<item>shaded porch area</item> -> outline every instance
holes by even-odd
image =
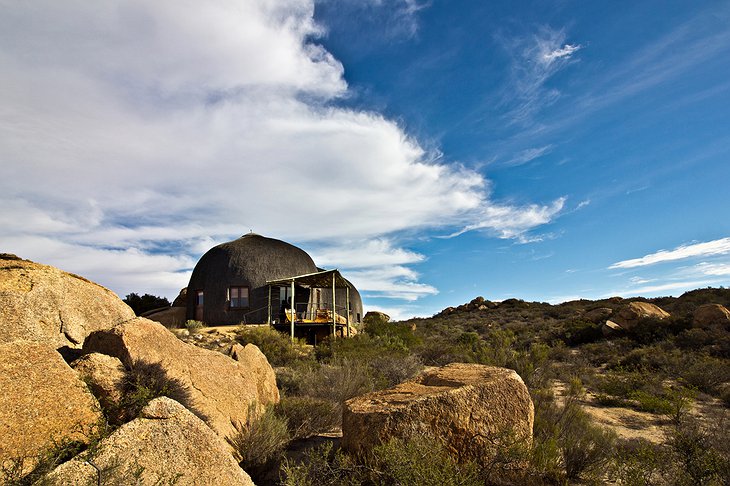
[[[334,269],[268,281],[268,324],[279,331],[289,333],[292,339],[297,338],[305,339],[308,344],[317,344],[329,336],[338,337],[350,337],[350,316],[351,312],[350,299],[351,284],[342,276],[338,270]],[[337,298],[338,289],[344,289],[345,300]],[[306,299],[302,299],[302,294],[306,295]]]

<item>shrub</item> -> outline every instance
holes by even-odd
[[[727,442],[728,426],[724,421],[714,424],[711,429],[702,425],[695,419],[688,418],[674,427],[668,443],[673,454],[675,463],[679,466],[675,472],[678,484],[691,484],[695,485],[714,484],[728,484],[730,480],[730,448]]]
[[[409,354],[405,356],[395,355],[386,355],[374,358],[369,364],[370,372],[374,377],[375,387],[380,389],[392,387],[409,379],[414,377],[423,369],[423,365],[420,360],[416,355]]]
[[[619,483],[635,486],[649,486],[659,483],[667,473],[667,465],[671,463],[672,459],[663,448],[643,439],[631,439],[620,443],[617,447],[615,460],[611,469],[611,477]]]
[[[338,449],[334,451],[332,442],[327,442],[308,451],[306,460],[298,463],[287,460],[283,463],[281,473],[282,477],[281,484],[285,486],[355,486],[363,484],[363,467],[359,465],[348,455]]]
[[[558,336],[564,343],[570,346],[574,346],[588,343],[592,343],[602,339],[603,335],[601,330],[601,326],[592,322],[578,319],[573,319],[563,323],[561,332]]]
[[[730,381],[730,364],[725,360],[707,356],[701,356],[689,366],[680,371],[680,376],[689,384],[704,392],[715,395],[719,393],[722,384]]]
[[[136,418],[144,407],[155,398],[166,396],[180,403],[197,416],[206,422],[210,419],[196,408],[189,389],[185,384],[173,378],[167,376],[166,372],[159,363],[151,363],[137,360],[132,363],[131,369],[127,371],[124,386],[124,394],[119,406],[121,413],[117,414],[111,412],[110,417],[118,417],[123,421],[128,421]]]
[[[245,345],[250,343],[256,345],[267,358],[267,359],[272,366],[288,366],[298,361],[309,359],[310,352],[308,347],[298,340],[292,344],[290,337],[275,330],[269,327],[261,327],[241,326],[236,335],[236,339],[240,344]]]
[[[280,454],[286,447],[291,439],[287,426],[286,420],[276,415],[272,409],[268,409],[262,414],[258,415],[253,404],[249,409],[249,417],[245,424],[239,423],[234,424],[236,432],[233,436],[226,439],[233,448],[235,456],[242,468],[246,471],[256,480],[259,475],[265,472],[274,461],[278,460]]]
[[[286,420],[287,426],[290,436],[294,439],[306,438],[319,433],[331,431],[339,425],[340,421],[339,409],[336,403],[320,398],[291,396],[293,397],[283,397],[274,410],[276,415]]]
[[[308,369],[301,376],[299,385],[303,395],[328,400],[336,404],[341,415],[342,405],[346,400],[373,390],[373,382],[366,364],[355,361],[342,360],[335,364],[328,364]]]
[[[581,408],[578,401],[584,393],[581,381],[573,378],[563,406],[558,406],[549,392],[533,394],[535,407],[534,440],[532,458],[532,466],[538,474],[553,481],[563,481],[562,477],[573,480],[581,479],[586,480],[594,479],[602,474],[603,470],[610,461],[615,440],[614,434],[592,424],[589,416]]]
[[[438,440],[417,436],[408,441],[393,439],[375,448],[359,462],[341,451],[333,451],[331,443],[324,444],[311,451],[307,462],[295,464],[287,462],[283,467],[284,477],[282,484],[287,486],[352,485],[387,485],[460,486],[483,485],[478,467],[473,463],[459,464]]]
[[[185,327],[188,331],[193,332],[197,331],[204,327],[204,323],[200,321],[194,320],[187,320],[185,323]]]
[[[367,319],[365,323],[364,332],[373,337],[382,337],[387,336],[396,338],[402,342],[407,349],[419,344],[420,340],[414,333],[410,324],[388,322],[378,318]]]
[[[436,439],[423,436],[416,436],[407,440],[393,439],[374,448],[366,460],[371,482],[377,484],[439,486],[444,485],[463,486],[484,484],[480,479],[479,469],[476,464],[469,462],[459,464],[451,455],[443,444]]]

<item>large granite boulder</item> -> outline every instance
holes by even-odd
[[[630,331],[638,325],[638,323],[644,319],[648,319],[663,320],[671,315],[659,307],[653,304],[645,302],[632,302],[623,307],[613,314],[610,321],[617,325],[624,331]]]
[[[0,343],[21,340],[45,342],[56,348],[80,348],[86,336],[94,330],[107,329],[135,317],[134,312],[110,290],[83,278],[46,265],[42,265],[7,254],[0,254]]]
[[[521,440],[531,442],[534,416],[534,408],[527,388],[517,373],[508,369],[472,364],[453,363],[425,373],[415,380],[402,383],[390,389],[366,394],[346,401],[343,413],[343,448],[357,454],[364,454],[378,444],[393,438],[406,439],[418,435],[424,435],[440,439],[460,459],[473,459],[485,464],[493,458],[498,448],[505,445],[505,441]]]
[[[730,310],[719,304],[705,304],[696,309],[693,316],[693,326],[701,328],[723,328],[730,329]]]
[[[253,346],[236,361],[223,354],[185,343],[160,324],[143,318],[138,318],[111,329],[94,332],[87,338],[83,349],[85,353],[96,352],[119,358],[127,368],[156,366],[168,380],[185,389],[188,402],[186,406],[206,419],[207,423],[221,436],[229,437],[236,433],[234,424],[245,423],[250,410],[262,410],[265,405],[276,403],[280,400],[273,370],[264,356]]]
[[[6,466],[13,461],[23,461],[25,473],[36,464],[38,455],[58,444],[68,441],[87,443],[97,431],[97,427],[103,420],[99,405],[85,384],[63,359],[59,353],[47,344],[25,341],[0,344],[0,464]]]
[[[142,316],[150,320],[158,322],[168,328],[178,328],[183,327],[186,321],[186,308],[182,307],[168,307],[161,310],[154,310],[154,311],[142,314]]]
[[[199,419],[178,403],[166,397],[161,397],[150,402],[142,411],[138,418],[122,426],[111,435],[100,442],[93,452],[86,452],[59,466],[42,480],[42,484],[50,486],[57,485],[95,486],[99,484],[121,484],[149,485],[174,484],[178,486],[193,485],[210,485],[253,486],[251,479],[238,465],[229,451],[227,444]]]
[[[584,313],[582,317],[583,319],[597,324],[605,322],[608,318],[612,315],[613,311],[611,308],[604,307],[600,307],[589,310]]]
[[[120,408],[124,397],[127,374],[123,365],[118,358],[98,353],[90,353],[72,362],[71,366],[86,383],[103,408],[114,422],[122,419],[123,412]]]
[[[258,377],[256,381],[257,389],[259,397],[268,397],[267,400],[273,400],[274,396],[278,402],[278,388],[276,384],[276,375],[272,367],[265,356],[256,345],[248,343],[244,346],[240,344],[234,344],[231,349],[231,357],[236,361],[242,364],[254,376]]]

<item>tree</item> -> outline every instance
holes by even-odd
[[[136,315],[138,316],[150,310],[156,309],[164,307],[168,307],[171,305],[167,298],[155,296],[150,294],[145,294],[141,297],[136,293],[130,293],[122,300],[132,308]]]

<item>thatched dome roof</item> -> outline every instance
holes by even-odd
[[[310,256],[301,249],[282,241],[250,233],[235,240],[218,245],[206,252],[196,266],[191,277],[189,289],[202,288],[209,288],[217,282],[226,283],[223,285],[238,284],[246,284],[252,288],[264,286],[268,280],[316,272],[317,268]]]

